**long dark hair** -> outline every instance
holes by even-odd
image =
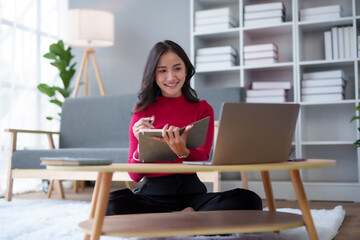
[[[138,96],[139,101],[137,103],[135,112],[138,112],[146,108],[156,101],[156,97],[161,96],[161,91],[155,80],[155,74],[159,58],[164,53],[168,51],[172,51],[178,55],[181,58],[185,65],[186,71],[186,75],[184,84],[182,88],[182,92],[186,100],[190,102],[198,102],[199,100],[195,91],[190,85],[190,80],[195,73],[195,69],[185,52],[178,44],[174,42],[169,40],[165,40],[154,45],[149,54],[147,60],[144,71],[140,90]]]

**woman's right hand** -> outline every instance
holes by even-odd
[[[154,128],[153,123],[155,119],[155,116],[151,116],[153,117],[147,117],[139,119],[133,126],[133,128],[132,128],[134,136],[139,140],[139,133],[141,129],[150,129]]]

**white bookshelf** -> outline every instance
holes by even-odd
[[[241,87],[249,89],[253,80],[262,81],[289,81],[293,84],[288,101],[301,104],[298,122],[293,144],[296,148],[293,157],[304,158],[328,158],[337,160],[337,166],[330,168],[306,170],[300,172],[310,200],[360,201],[360,150],[356,149],[353,142],[360,137],[358,132],[359,122],[350,123],[351,117],[355,115],[354,108],[360,103],[359,92],[360,60],[356,43],[357,37],[360,33],[360,0],[283,0],[286,10],[285,22],[269,26],[244,27],[243,14],[244,5],[268,2],[279,2],[275,0],[191,0],[190,8],[191,24],[190,42],[191,58],[195,66],[195,51],[199,48],[230,45],[238,50],[238,58],[235,66],[229,68],[207,71],[198,71],[192,80],[192,85],[195,89],[229,87]],[[308,102],[301,102],[301,82],[302,74],[315,71],[325,71],[341,69],[347,74],[347,84],[345,90],[345,99],[340,101]],[[230,29],[211,32],[194,33],[194,13],[198,11],[222,7],[231,7],[236,13],[238,17],[238,26]],[[356,56],[341,59],[325,60],[324,45],[324,32],[329,30],[333,27],[342,27],[353,26],[354,31],[351,37],[355,43],[354,50]],[[279,48],[278,63],[256,66],[244,66],[243,55],[243,45],[267,43],[276,43]],[[317,21],[300,21],[300,10],[306,8],[317,7],[340,4],[343,10],[341,18],[328,20],[324,19]],[[279,198],[291,199],[295,198],[288,173],[271,173],[274,191]],[[248,173],[250,188],[262,194],[263,192],[260,173]],[[224,179],[222,189],[238,186],[240,180],[228,181]]]

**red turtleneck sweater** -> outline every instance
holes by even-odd
[[[189,149],[191,154],[184,160],[189,161],[203,161],[208,159],[212,144],[214,131],[214,113],[212,107],[204,100],[194,103],[188,102],[182,94],[180,97],[175,98],[157,97],[156,102],[155,102],[147,108],[137,113],[133,114],[129,129],[129,137],[130,145],[128,163],[146,164],[133,160],[133,155],[135,151],[135,158],[139,157],[137,152],[138,140],[134,135],[132,129],[133,125],[141,118],[155,116],[155,120],[153,124],[156,129],[161,129],[167,124],[181,128],[186,126],[205,117],[210,116],[210,120],[208,130],[206,141],[204,145],[195,149]],[[144,177],[154,177],[170,175],[173,173],[150,174],[128,173],[134,182],[138,182]],[[183,159],[178,158],[174,161],[164,162],[159,162],[159,164],[164,163],[181,163]]]

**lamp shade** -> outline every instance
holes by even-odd
[[[67,44],[71,46],[90,47],[103,47],[110,46],[114,44],[114,17],[113,13],[107,11],[91,9],[72,9],[67,12],[66,26],[64,40]]]

